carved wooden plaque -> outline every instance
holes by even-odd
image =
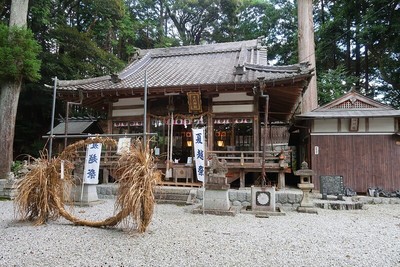
[[[187,93],[188,101],[188,105],[190,114],[191,113],[201,113],[202,111],[202,105],[201,96],[200,92],[189,92]]]

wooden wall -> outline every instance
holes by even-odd
[[[312,180],[315,185],[315,190],[319,190],[319,175],[340,175],[344,177],[344,185],[360,193],[365,193],[369,187],[379,187],[389,191],[400,190],[400,145],[396,143],[395,138],[391,135],[311,135],[311,167],[316,173]],[[315,146],[318,146],[318,154],[315,153]]]

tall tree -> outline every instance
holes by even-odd
[[[322,15],[316,16],[317,26],[317,66],[319,74],[324,74],[344,65],[348,76],[353,76],[357,78],[353,85],[361,92],[371,97],[384,95],[384,101],[400,108],[400,91],[399,87],[400,81],[399,71],[400,67],[399,59],[400,27],[400,6],[398,1],[388,0],[359,0],[355,1],[337,0],[323,0],[324,12],[315,12]],[[326,83],[320,83],[323,87]],[[318,74],[319,78],[324,76]]]
[[[314,30],[313,15],[313,11],[312,0],[297,0],[298,6],[298,41],[299,61],[301,62],[305,61],[310,63],[311,67],[315,68],[316,64],[315,55]],[[317,97],[317,85],[316,78],[315,74],[311,79],[309,83],[308,88],[304,94],[302,104],[302,112],[307,112],[312,110],[316,108],[318,104]]]
[[[190,1],[178,0],[176,1],[166,1],[166,9],[170,19],[171,19],[178,32],[183,45],[199,45],[204,33],[209,27],[213,21],[219,18],[219,1],[215,0],[196,0]]]
[[[0,153],[2,156],[0,163],[0,178],[6,178],[11,168],[13,157],[13,148],[15,124],[18,102],[21,88],[24,78],[29,78],[34,79],[38,78],[39,62],[35,60],[37,51],[37,45],[33,42],[31,34],[26,30],[27,22],[28,6],[29,0],[13,0],[11,4],[11,8],[9,24],[9,28],[3,27],[1,38],[1,56],[4,62],[2,62],[1,77],[0,106]]]

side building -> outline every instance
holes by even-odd
[[[378,187],[387,191],[395,191],[400,189],[400,111],[366,97],[356,92],[350,92],[345,95],[323,106],[296,117],[298,128],[291,134],[297,137],[298,142],[302,144],[301,157],[307,160],[316,174],[313,181],[317,190],[320,188],[320,176],[343,176],[344,187],[348,187],[357,192],[366,193],[368,189]]]

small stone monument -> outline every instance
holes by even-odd
[[[212,154],[211,156],[209,170],[206,177],[205,185],[205,189],[203,198],[203,212],[210,214],[225,215],[235,215],[234,211],[231,210],[231,203],[230,205],[228,190],[230,186],[227,182],[226,174],[228,171],[227,165],[225,160],[219,161],[216,155]]]
[[[304,161],[301,165],[301,169],[296,171],[294,175],[300,176],[300,183],[298,183],[298,187],[303,191],[303,197],[299,207],[297,208],[298,212],[313,213],[317,213],[317,212],[314,207],[314,204],[310,197],[310,193],[313,188],[315,184],[311,183],[311,176],[314,175],[314,171],[308,168],[308,163]]]
[[[267,213],[276,212],[275,189],[275,187],[274,186],[270,187],[258,187],[252,186],[251,189],[252,207],[252,211],[258,213],[263,213],[263,212]]]
[[[80,205],[82,206],[96,204],[99,200],[97,192],[97,184],[84,184],[82,185],[84,173],[84,162],[80,161],[75,162],[74,180],[74,184],[71,189],[71,193],[70,195],[72,200],[76,205]]]

